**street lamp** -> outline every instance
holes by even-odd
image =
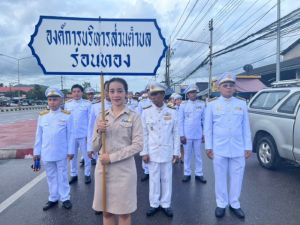
[[[30,58],[33,56],[21,57],[23,58],[18,58],[4,54],[0,53],[0,57],[1,56],[13,59],[17,61],[18,69],[18,78],[17,82],[19,86],[20,84],[20,61],[26,59]],[[19,102],[20,100],[20,91],[18,91],[18,92]]]

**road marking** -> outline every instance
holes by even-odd
[[[46,177],[46,172],[43,172],[38,176],[24,186],[15,193],[8,198],[0,204],[0,213],[1,213],[13,203],[21,197],[32,188],[37,184],[43,179]]]

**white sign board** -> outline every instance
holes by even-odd
[[[56,17],[50,16],[41,16],[29,43],[32,53],[36,58],[40,66],[45,74],[72,75],[135,75],[139,76],[144,75],[155,75],[167,49],[166,43],[163,37],[155,19],[115,19],[93,18]]]

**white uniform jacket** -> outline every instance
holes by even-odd
[[[142,115],[143,110],[148,107],[152,105],[152,103],[150,99],[148,98],[144,99],[142,99],[142,100],[138,102],[138,107],[137,105],[136,111],[140,114],[138,115]]]
[[[75,138],[82,138],[87,137],[88,127],[88,122],[90,111],[91,103],[88,101],[83,99],[77,100],[72,100],[74,99],[67,101],[65,104],[65,108],[66,110],[71,112],[73,116],[74,123],[73,125]]]
[[[164,104],[160,109],[153,104],[149,108],[145,109],[142,114],[143,131],[144,139],[144,146],[143,150],[140,154],[141,156],[145,155],[149,155],[151,161],[159,163],[169,162],[172,161],[173,155],[178,156],[180,151],[180,144],[178,124],[177,114],[176,110],[172,109],[168,107]]]
[[[73,119],[70,113],[60,109],[56,111],[47,111],[41,112],[38,119],[35,142],[34,149],[34,155],[40,155],[43,161],[57,161],[62,160],[67,158],[67,154],[74,154],[75,140],[73,134]]]
[[[223,157],[240,157],[244,156],[244,150],[252,150],[251,133],[250,129],[248,111],[247,107],[246,102],[240,99],[233,97],[227,99],[222,96],[218,98],[209,102],[206,108],[204,125],[205,145],[205,149],[211,149],[215,152],[213,153]]]
[[[188,101],[181,104],[179,108],[179,124],[180,136],[184,136],[188,139],[202,139],[202,134],[204,118],[205,110],[205,104],[203,101],[197,100],[193,101],[189,100]]]

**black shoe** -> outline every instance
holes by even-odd
[[[191,178],[191,176],[185,175],[184,176],[182,180],[182,182],[189,182]]]
[[[143,174],[143,176],[141,178],[141,182],[143,182],[149,179],[149,174]]]
[[[85,176],[85,184],[87,184],[91,183],[91,176]]]
[[[200,182],[204,184],[208,183],[207,182],[206,179],[202,176],[195,176],[195,180]]]
[[[102,213],[102,211],[94,211],[95,213],[95,215],[101,215]]]
[[[84,159],[81,159],[80,161],[80,165],[81,167],[85,165],[85,163]]]
[[[74,183],[78,181],[78,176],[71,176],[71,180],[70,178],[69,183],[70,184]]]
[[[64,207],[66,209],[71,209],[72,208],[72,204],[70,200],[67,200],[62,203],[62,207]]]
[[[91,165],[96,165],[96,159],[91,159]]]
[[[245,214],[241,208],[236,209],[231,207],[230,205],[229,208],[238,218],[243,219],[245,218]]]
[[[43,208],[43,211],[46,211],[54,206],[58,204],[58,201],[52,202],[53,201],[48,201]]]
[[[217,207],[215,210],[215,215],[217,218],[221,218],[224,217],[225,213],[225,208],[223,208]]]
[[[173,217],[173,209],[172,211],[171,207],[167,208],[162,208],[163,211],[167,217]]]
[[[153,207],[149,207],[151,208],[147,211],[146,215],[148,216],[152,216],[157,212],[159,211],[159,207],[155,208]]]

